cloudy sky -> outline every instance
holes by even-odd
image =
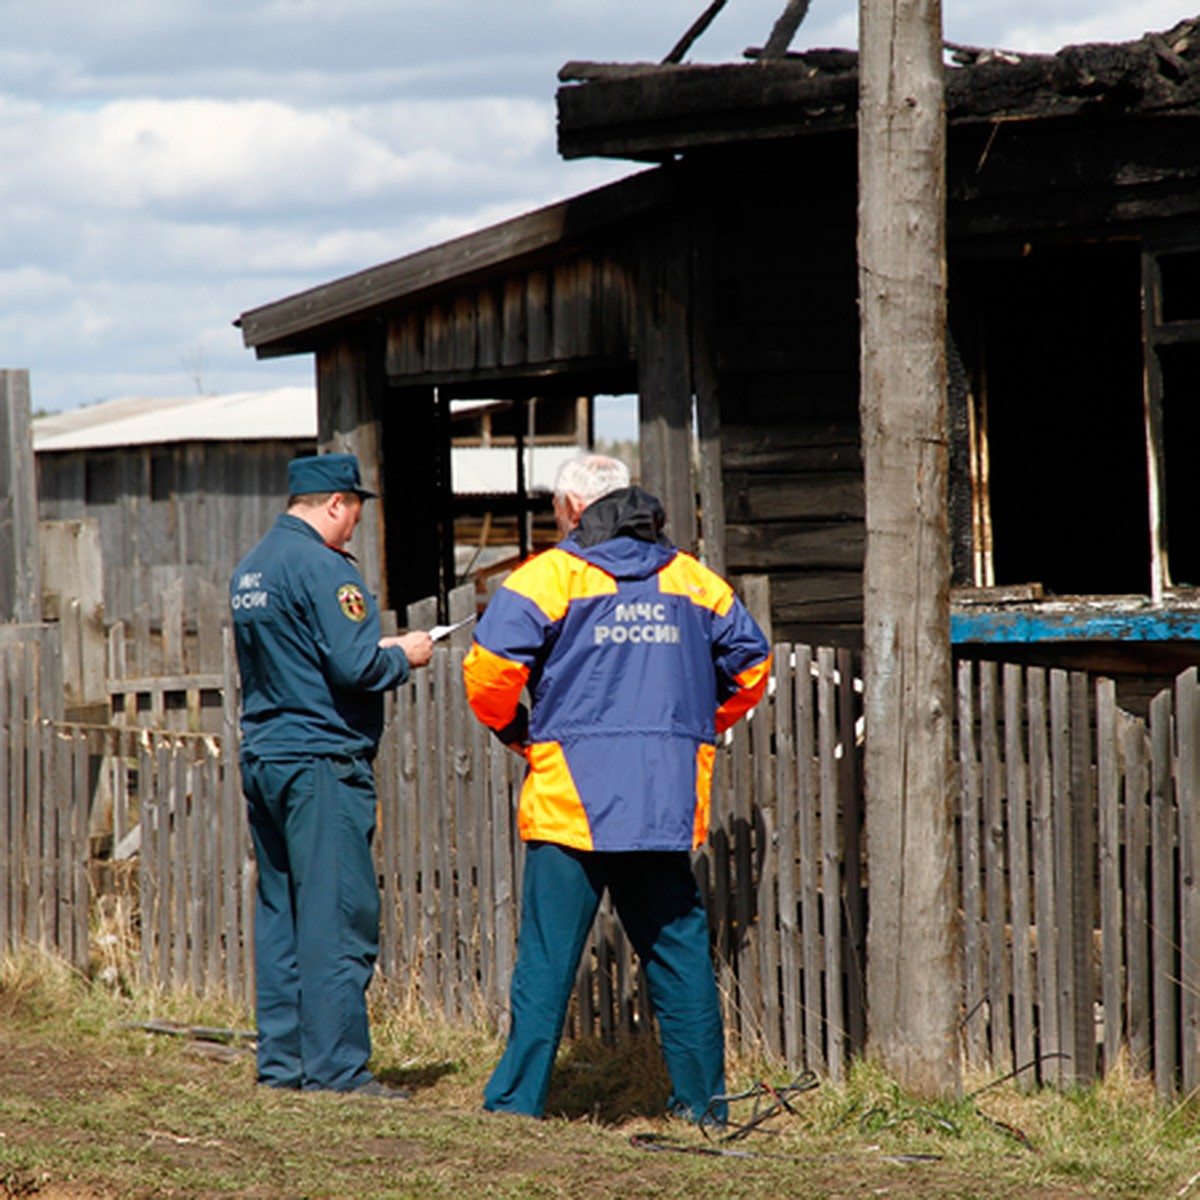
[[[636,169],[633,164],[558,160],[554,139],[556,72],[567,60],[660,61],[708,3],[703,0],[159,0],[0,0],[0,367],[30,369],[34,407],[52,411],[119,396],[235,391],[312,382],[309,358],[257,362],[231,323],[242,311],[588,189]],[[1129,40],[1190,15],[1182,0],[944,0],[944,35],[949,41],[1033,51],[1084,41]],[[785,0],[731,0],[689,57],[694,61],[732,61],[766,40]],[[813,0],[793,48],[856,46],[856,0]]]

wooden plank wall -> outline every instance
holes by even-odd
[[[383,495],[388,575],[384,601],[399,610],[416,595],[428,594],[454,575],[453,503],[450,456],[449,401],[454,398],[529,398],[633,392],[636,388],[637,324],[634,318],[636,279],[636,239],[631,234],[625,247],[619,238],[602,250],[568,249],[556,260],[510,262],[504,276],[477,280],[417,296],[410,307],[388,312],[382,367],[393,386],[380,395],[376,414],[383,426],[379,438],[387,473],[399,482]],[[433,505],[432,518],[416,529],[407,517],[414,489]],[[327,406],[324,383],[321,409],[341,421],[345,400],[334,397]],[[412,456],[410,447],[423,439],[440,453]]]
[[[810,644],[855,645],[860,641],[864,507],[858,414],[858,322],[856,289],[854,165],[834,156],[854,150],[814,144],[762,158],[762,173],[730,172],[712,201],[715,256],[714,311],[726,541],[725,571],[733,575],[765,573],[771,575],[772,617],[777,636]],[[848,182],[845,191],[828,185],[837,178]]]
[[[363,334],[329,338],[317,351],[318,437],[320,452],[352,453],[358,457],[365,486],[378,496],[386,495],[385,475],[396,471],[396,464],[388,464],[381,453],[381,409],[386,388],[381,351],[375,344],[378,338]],[[360,522],[354,534],[352,549],[359,569],[373,596],[386,595],[383,511],[380,503],[365,504]],[[426,503],[432,503],[433,496],[426,494]],[[434,515],[425,510],[426,520]]]
[[[388,375],[409,385],[452,373],[465,381],[507,368],[529,366],[535,375],[551,364],[575,363],[577,367],[633,361],[636,351],[634,308],[636,252],[632,245],[623,253],[619,247],[593,255],[583,252],[546,267],[535,267],[511,274],[502,282],[484,282],[434,303],[424,304],[390,318],[387,334],[386,363]]]
[[[66,708],[75,720],[86,721],[107,718],[105,667],[107,636],[104,618],[103,571],[97,522],[96,521],[44,521],[39,523],[43,586],[40,614],[42,621],[56,622],[60,628]]]
[[[295,455],[315,450],[311,443],[219,441],[38,454],[39,487],[38,510],[41,520],[94,520],[98,523],[104,572],[104,604],[106,621],[132,621],[143,607],[156,625],[163,616],[163,598],[170,586],[181,580],[190,610],[205,584],[225,589],[235,564],[269,529],[286,504],[286,463]]]
[[[638,442],[641,484],[661,500],[666,514],[665,533],[675,544],[693,555],[698,552],[693,435],[694,382],[689,324],[694,309],[690,230],[685,222],[648,223],[644,230],[638,277],[637,315],[638,379]]]

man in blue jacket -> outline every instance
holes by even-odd
[[[511,988],[511,1025],[506,1050],[485,1091],[485,1108],[541,1117],[580,954],[606,887],[643,965],[672,1085],[671,1110],[687,1117],[723,1119],[724,1065],[723,1030],[702,904],[688,854],[707,838],[716,736],[756,705],[767,684],[771,657],[765,637],[726,582],[665,539],[660,501],[630,484],[624,463],[603,456],[583,455],[564,464],[556,484],[555,508],[563,541],[515,570],[489,603],[464,666],[468,698],[477,716],[530,763],[519,804],[518,826],[527,847],[517,961]],[[526,687],[532,700],[527,713],[520,699]]]
[[[371,1049],[365,997],[378,951],[379,895],[371,848],[377,810],[372,764],[382,731],[384,693],[408,680],[410,668],[430,661],[433,643],[423,630],[382,639],[378,608],[346,549],[367,498],[375,495],[362,486],[357,458],[346,453],[295,458],[288,466],[288,509],[235,569],[231,585],[231,605],[242,690],[241,769],[258,869],[255,921],[259,1082],[269,1086],[401,1098],[406,1094],[375,1079],[367,1067]]]

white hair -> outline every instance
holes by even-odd
[[[621,460],[598,454],[581,454],[564,462],[557,473],[554,490],[555,497],[561,501],[569,494],[584,502],[585,506],[611,493],[630,486],[629,468]]]

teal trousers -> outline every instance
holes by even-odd
[[[376,816],[376,799],[371,764],[362,758],[318,757],[296,761],[243,761],[242,774],[258,871],[255,911],[256,987],[259,1082],[277,1087],[348,1091],[372,1079],[367,1065],[371,1050],[365,997],[378,952],[380,898],[371,848]]]
[[[670,1110],[695,1121],[704,1116],[713,1097],[724,1094],[724,1043],[721,1013],[709,948],[707,921],[687,852],[584,852],[548,843],[527,844],[517,960],[511,987],[511,1023],[505,1052],[485,1089],[484,1109],[541,1117],[580,957],[606,887],[644,970],[671,1082]],[[711,1115],[722,1122],[726,1115],[719,1103]]]

